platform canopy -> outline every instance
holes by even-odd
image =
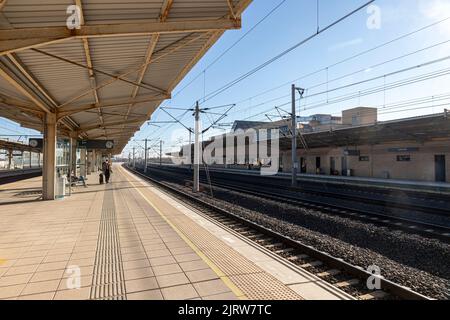
[[[39,153],[43,151],[39,148],[30,146],[29,145],[11,141],[7,141],[0,139],[0,150],[7,150],[22,151]]]
[[[120,153],[129,140],[162,102],[170,97],[173,89],[226,30],[241,28],[241,15],[252,0],[32,0],[0,0],[0,116],[16,121],[25,127],[42,131],[45,114],[55,114],[58,122],[58,132],[62,135],[75,135],[84,139],[106,139],[115,141],[114,154]],[[67,23],[72,27],[77,25],[73,14],[79,13],[79,28],[69,29]]]

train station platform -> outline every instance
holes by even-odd
[[[311,183],[352,186],[385,189],[393,190],[394,189],[409,191],[425,192],[440,194],[450,194],[450,183],[443,182],[421,181],[410,180],[390,179],[364,177],[346,176],[316,175],[317,174],[301,174],[297,174],[297,179],[300,186],[303,183]],[[259,176],[261,175],[259,171],[255,169],[251,170],[245,169],[228,168],[226,169],[222,167],[211,166],[207,169],[211,172],[228,173],[244,175]],[[269,177],[276,179],[291,180],[291,173],[278,173],[277,175]],[[184,168],[190,168],[187,166],[177,166]],[[171,167],[177,167],[173,165],[165,164]]]
[[[121,167],[115,164],[111,183],[105,185],[89,184],[87,188],[77,186],[70,197],[63,200],[47,201],[38,200],[42,178],[34,178],[0,186],[0,299],[53,299],[57,300],[74,299],[164,299],[173,300],[196,299],[308,300],[312,299],[343,300],[352,298],[298,267],[283,260],[241,236],[210,220]]]

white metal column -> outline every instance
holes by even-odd
[[[86,164],[87,150],[84,148],[82,148],[80,154],[80,176],[85,177],[86,177],[87,171],[87,162]]]
[[[43,180],[43,200],[55,200],[55,186],[56,164],[56,114],[46,114],[44,120],[44,147]]]

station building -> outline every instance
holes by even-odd
[[[378,121],[378,109],[369,107],[360,107],[342,111],[342,118],[324,114],[314,115],[299,119],[297,145],[298,170],[300,174],[313,175],[352,176],[370,178],[434,182],[450,182],[450,115],[446,109],[443,113],[386,121]],[[280,172],[287,173],[292,172],[292,160],[291,147],[292,137],[290,133],[291,123],[290,118],[274,122],[236,121],[232,127],[232,134],[252,129],[275,129],[280,131]],[[245,165],[237,161],[233,164],[227,163],[228,168],[255,168],[256,164],[266,163],[268,159],[250,159],[246,153],[245,158]],[[211,142],[204,142],[205,146]],[[244,152],[248,153],[248,146]]]
[[[300,148],[297,153],[300,164],[299,169],[302,174],[313,174],[351,176],[386,179],[413,180],[421,181],[450,182],[450,120],[447,113],[409,118],[380,122],[376,121],[376,113],[370,117],[361,118],[357,115],[362,109],[343,111],[343,123],[349,124],[348,126],[321,131],[302,132],[302,139],[304,143],[299,143]],[[291,152],[288,141],[282,138],[281,157],[282,172],[291,172]],[[345,122],[348,117],[353,119],[352,123]]]

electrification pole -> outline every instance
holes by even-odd
[[[189,170],[192,170],[192,136],[191,138],[192,134],[192,128],[189,128]]]
[[[298,160],[297,157],[297,123],[296,106],[295,97],[296,91],[297,89],[300,95],[300,98],[303,97],[304,91],[306,91],[302,88],[297,88],[294,83],[292,86],[292,122],[292,127],[291,131],[292,133],[292,144],[291,148],[292,158],[292,186],[297,186],[297,173],[299,166]]]
[[[135,155],[135,147],[133,147],[133,168],[137,167],[136,166]]]
[[[160,166],[162,166],[162,146],[163,142],[164,141],[160,140]]]
[[[295,94],[296,88],[294,83],[292,86],[292,119],[291,129],[292,135],[292,144],[291,148],[292,160],[291,158],[292,164],[292,186],[297,186],[297,170],[298,166],[297,157],[297,136],[296,132],[297,124],[296,111]]]
[[[144,173],[147,173],[147,169],[148,157],[148,149],[147,145],[148,139],[145,139],[145,149],[144,153],[145,151],[144,160]]]
[[[197,100],[195,108],[195,131],[194,136],[195,134],[194,155],[194,166],[193,187],[193,192],[199,192],[199,176],[200,154],[200,147],[199,143],[200,131],[200,113],[199,104]]]

